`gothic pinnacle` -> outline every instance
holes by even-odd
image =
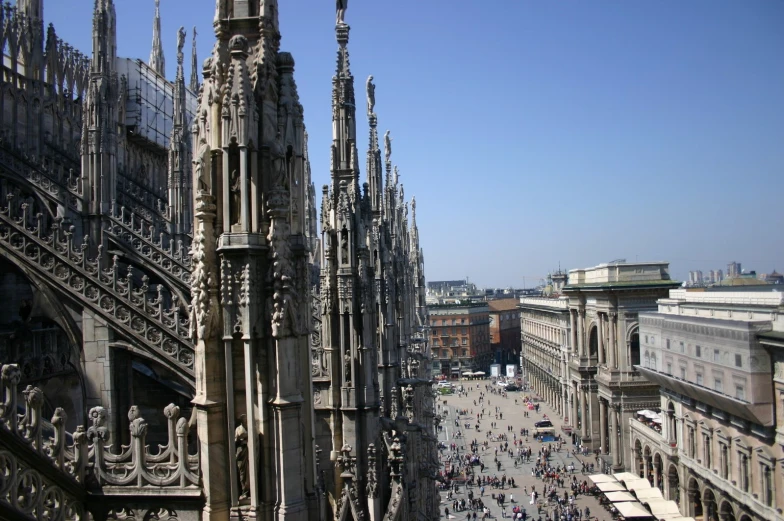
[[[160,0],[155,0],[155,14],[153,24],[153,34],[152,47],[150,57],[149,66],[159,74],[165,77],[165,61],[161,39],[161,23],[159,7],[160,5]]]
[[[198,76],[197,55],[197,48],[196,41],[197,33],[196,28],[194,25],[192,36],[192,48],[191,67],[190,90],[194,93],[198,92],[199,84]]]

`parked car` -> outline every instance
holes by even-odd
[[[552,422],[549,420],[540,420],[542,421],[535,422],[534,426],[538,429],[541,428],[552,428],[553,426]]]
[[[446,381],[442,381],[437,384],[438,388],[449,388],[453,387],[453,384],[450,382]]]
[[[505,388],[506,391],[518,391],[521,389],[516,385],[512,384],[508,384]]]

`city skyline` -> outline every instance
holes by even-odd
[[[399,166],[407,198],[415,195],[422,204],[417,216],[427,263],[427,278],[435,281],[468,276],[480,286],[530,286],[559,265],[566,269],[594,266],[618,258],[643,261],[667,260],[674,279],[687,280],[689,270],[725,266],[729,259],[742,258],[745,266],[765,272],[782,267],[784,242],[770,240],[766,225],[784,221],[784,211],[775,199],[783,186],[784,105],[778,94],[784,84],[784,69],[776,53],[784,44],[776,23],[784,14],[781,3],[694,2],[689,4],[639,4],[619,6],[607,2],[564,6],[487,2],[478,10],[467,2],[422,5],[406,0],[380,10],[376,5],[353,3],[346,19],[352,28],[354,74],[359,86],[372,73],[376,79],[379,126],[393,135],[393,162]],[[293,52],[311,144],[310,154],[317,191],[329,180],[330,94],[330,64],[334,59],[333,4],[306,0],[293,17],[290,4],[281,1],[282,49]],[[168,79],[174,76],[177,27],[197,27],[199,64],[209,55],[213,40],[211,1],[197,8],[182,0],[161,1],[162,33]],[[154,2],[118,3],[119,55],[146,60],[150,54]],[[64,4],[46,3],[45,21],[54,23],[59,37],[86,53],[90,50],[91,0]],[[358,136],[366,135],[367,120],[358,117]],[[365,102],[363,89],[357,88],[358,102]],[[366,144],[361,138],[358,152],[364,156]]]

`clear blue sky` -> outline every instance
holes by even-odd
[[[559,264],[565,269],[590,266],[617,258],[670,261],[674,276],[683,280],[690,269],[723,268],[733,259],[759,271],[784,270],[784,203],[784,30],[784,2],[771,0],[610,1],[458,0],[351,0],[346,20],[352,27],[350,51],[360,105],[367,75],[374,74],[380,128],[393,131],[393,161],[399,165],[407,198],[415,194],[428,280],[469,277],[481,286],[529,286]],[[280,0],[282,49],[294,53],[298,86],[310,136],[311,158],[317,190],[329,179],[331,77],[335,68],[334,0]],[[162,21],[168,77],[174,76],[177,27],[184,25],[189,30],[198,26],[200,63],[212,49],[213,0],[161,0]],[[116,0],[120,56],[148,59],[152,32],[153,0]],[[45,21],[54,23],[59,36],[83,51],[90,51],[92,0],[45,0]],[[358,140],[363,167],[367,138],[365,118],[361,116]]]

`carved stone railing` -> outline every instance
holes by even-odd
[[[0,365],[0,472],[0,501],[15,511],[35,519],[83,519],[88,485],[101,487],[100,497],[123,493],[152,495],[163,486],[168,488],[163,493],[173,492],[199,494],[199,459],[197,453],[189,451],[188,438],[189,428],[188,421],[180,416],[180,408],[171,403],[164,410],[168,425],[168,442],[153,455],[145,442],[148,425],[134,405],[129,411],[131,443],[115,452],[108,443],[107,412],[103,407],[94,407],[89,412],[91,427],[78,426],[73,434],[65,432],[66,415],[62,408],[56,409],[50,423],[42,419],[43,391],[30,385],[23,392],[23,414],[19,413],[18,393],[17,388],[22,374],[17,365]]]
[[[120,171],[118,171],[117,180],[117,203],[130,209],[141,216],[148,221],[152,222],[162,219],[166,221],[170,220],[169,215],[168,202],[160,195],[155,193],[153,190],[138,183],[129,178]]]
[[[128,245],[136,252],[166,273],[172,276],[177,285],[186,291],[190,291],[190,277],[191,269],[190,242],[184,244],[180,241],[176,241],[165,231],[156,232],[155,226],[148,223],[146,219],[140,218],[135,212],[128,210],[123,206],[118,207],[113,203],[109,216],[111,225],[105,229],[112,237]]]
[[[45,198],[68,207],[73,210],[78,210],[78,201],[82,195],[78,175],[70,171],[66,172],[59,170],[49,170],[46,165],[36,163],[32,158],[24,156],[21,151],[13,149],[7,141],[0,139],[0,166],[14,174],[17,178],[29,182],[33,188],[41,191]]]
[[[142,277],[140,287],[135,287],[133,269],[130,265],[124,278],[121,273],[116,255],[112,266],[104,268],[100,248],[97,258],[89,259],[87,251],[87,237],[80,245],[74,244],[73,227],[64,231],[58,223],[54,223],[52,232],[46,235],[42,229],[42,215],[36,215],[37,226],[31,227],[26,224],[32,220],[27,214],[27,204],[21,204],[22,216],[14,215],[14,204],[10,204],[13,196],[9,195],[9,205],[0,209],[0,246],[7,251],[7,255],[34,271],[54,288],[64,292],[105,319],[112,328],[188,379],[193,380],[194,346],[190,339],[190,319],[182,316],[177,294],[171,294],[171,308],[165,309],[166,297],[163,286],[157,285],[157,296],[150,298],[147,293],[151,290],[146,276]]]

